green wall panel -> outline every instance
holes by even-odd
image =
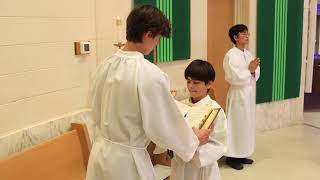
[[[300,89],[301,61],[302,39],[303,17],[303,0],[259,0],[257,6],[257,56],[261,58],[261,75],[257,85],[257,103],[269,102],[298,97]]]

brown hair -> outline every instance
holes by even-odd
[[[233,26],[229,29],[229,36],[231,40],[235,45],[236,43],[236,42],[234,38],[234,36],[237,36],[238,38],[238,34],[241,32],[245,32],[249,30],[248,29],[246,25],[242,24],[237,24]]]
[[[165,37],[170,37],[171,29],[170,24],[166,16],[157,8],[153,6],[149,5],[143,5],[135,8],[131,11],[127,19],[126,34],[126,39],[129,41],[137,43],[142,42],[142,38],[144,33],[151,32],[153,37],[157,36],[159,34]]]

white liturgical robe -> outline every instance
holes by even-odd
[[[199,144],[198,140],[191,128],[187,126],[175,103],[173,98],[170,93],[170,89],[167,76],[156,66],[145,59],[142,53],[118,50],[115,54],[109,57],[98,66],[95,76],[92,91],[92,108],[93,118],[99,132],[98,136],[92,147],[87,170],[87,180],[154,180],[155,178],[153,167],[148,153],[145,148],[151,140],[162,147],[174,150],[185,162],[191,160]]]
[[[257,68],[254,77],[250,72],[248,68],[249,64],[254,58],[250,52],[246,50],[243,51],[235,47],[228,51],[224,58],[223,67],[224,67],[225,77],[226,80],[230,85],[227,97],[226,109],[227,123],[227,145],[228,149],[226,156],[230,157],[241,158],[249,157],[254,152],[255,140],[256,118],[255,110],[256,102],[256,92],[255,94],[256,86],[256,81],[258,80],[260,73],[260,67]]]
[[[221,108],[221,109],[214,123],[213,131],[210,136],[208,144],[203,145],[198,148],[194,157],[190,162],[184,162],[179,156],[175,156],[171,163],[172,169],[172,173],[169,180],[220,180],[220,174],[219,167],[217,162],[226,152],[226,147],[224,144],[225,140],[226,126],[226,119],[225,114],[223,110],[219,104],[208,96],[194,104],[188,100],[182,102],[190,106],[196,106],[207,105],[213,108]]]

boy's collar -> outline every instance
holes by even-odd
[[[192,105],[198,105],[202,103],[207,101],[207,100],[211,99],[209,95],[207,94],[206,96],[197,102],[195,103],[192,102],[192,98],[190,96],[189,101],[189,103]]]
[[[245,52],[246,49],[244,47],[243,50],[236,46],[234,46],[236,49],[242,52]]]

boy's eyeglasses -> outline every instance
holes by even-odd
[[[244,36],[249,36],[250,34],[246,32],[240,32],[239,35]]]

